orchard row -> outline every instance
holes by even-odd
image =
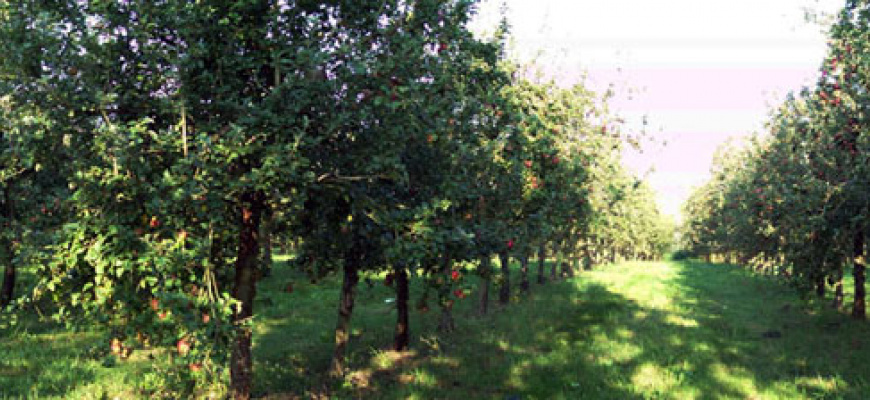
[[[769,135],[752,141],[747,148],[738,151],[726,149],[711,181],[696,191],[686,206],[687,216],[684,237],[690,249],[698,255],[719,257],[787,276],[805,292],[815,291],[823,297],[828,286],[833,286],[835,307],[842,307],[844,300],[843,276],[851,270],[855,284],[852,316],[865,319],[865,272],[866,238],[870,213],[870,108],[870,29],[870,7],[866,1],[851,1],[830,31],[829,49],[816,85],[790,97],[772,115],[767,127]]]
[[[172,348],[179,381],[220,379],[228,369],[232,396],[248,398],[251,384],[251,344],[257,281],[270,273],[272,243],[294,243],[295,265],[316,277],[339,273],[343,278],[331,374],[342,376],[357,283],[361,276],[385,275],[396,289],[398,317],[394,347],[401,351],[409,346],[408,279],[421,279],[437,291],[443,330],[451,330],[453,297],[467,295],[459,285],[459,265],[480,277],[481,312],[487,312],[489,282],[500,283],[499,301],[506,304],[518,278],[521,290],[529,290],[529,258],[539,258],[538,282],[546,281],[543,259],[555,258],[551,279],[609,259],[660,257],[670,243],[670,228],[655,207],[651,190],[620,167],[620,149],[637,138],[620,133],[620,121],[607,113],[606,100],[578,85],[567,89],[526,79],[524,71],[504,59],[505,25],[488,42],[476,38],[466,27],[475,7],[472,1],[383,0],[362,2],[204,1],[38,3],[12,0],[0,6],[0,188],[0,263],[6,272],[2,299],[8,316],[28,311],[36,304],[50,304],[57,319],[73,325],[99,323],[118,333],[112,349],[121,354],[144,344]],[[38,283],[14,297],[16,268],[35,264]],[[511,278],[507,266],[511,257],[522,264],[522,276]],[[490,260],[500,257],[501,272],[494,272]]]

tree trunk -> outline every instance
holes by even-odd
[[[452,332],[455,328],[455,324],[452,315],[452,299],[449,299],[450,293],[444,293],[439,290],[439,305],[441,309],[441,314],[438,326],[438,331],[447,333]],[[451,275],[451,258],[446,254],[443,258],[442,268],[442,272],[444,275],[445,282],[450,282],[452,278]],[[448,296],[447,300],[442,296]]]
[[[554,282],[557,278],[557,271],[560,265],[562,258],[561,259],[560,246],[559,244],[555,244],[554,250],[554,254],[556,259],[555,262],[551,265],[550,274],[550,280]]]
[[[834,298],[832,303],[832,307],[836,309],[842,308],[844,300],[843,272],[841,267],[834,283]]]
[[[409,319],[408,312],[409,290],[409,284],[407,270],[403,267],[396,269],[394,273],[395,277],[396,289],[397,320],[394,339],[394,350],[399,351],[404,351],[408,349],[409,343]]]
[[[521,272],[521,280],[520,287],[522,292],[527,293],[530,291],[529,276],[529,260],[530,256],[527,252],[523,252],[520,258]]]
[[[825,277],[823,276],[819,276],[816,280],[816,294],[818,298],[823,299],[825,296],[825,284],[826,286]]]
[[[343,268],[343,279],[340,296],[338,312],[339,316],[335,330],[335,343],[333,355],[329,371],[329,375],[333,377],[340,377],[344,375],[345,371],[345,359],[346,349],[350,336],[350,325],[354,304],[356,287],[359,281],[359,264],[360,258],[356,248],[352,246],[345,258],[345,262]]]
[[[441,314],[437,330],[440,332],[447,333],[452,332],[455,328],[455,322],[452,316],[452,305],[442,304],[441,307]]]
[[[13,257],[11,243],[6,237],[0,237],[0,265],[4,265],[4,277],[2,285],[2,289],[0,289],[0,309],[7,307],[13,299],[16,279],[16,267],[13,261]]]
[[[574,276],[573,263],[574,265],[574,259],[576,255],[576,251],[572,250],[568,251],[564,250],[566,246],[562,246],[562,253],[560,253],[560,266],[561,270],[560,273],[563,278],[570,278]]]
[[[583,269],[587,271],[591,271],[593,268],[594,261],[593,260],[593,255],[591,249],[589,245],[585,245],[584,248],[584,256]]]
[[[572,257],[569,266],[569,276],[572,277],[576,276],[581,270],[581,261],[580,250],[576,247],[572,254]]]
[[[508,251],[504,251],[499,253],[499,257],[501,273],[502,275],[501,284],[499,292],[499,303],[503,305],[508,304],[510,300],[510,274],[509,261],[510,257]]]
[[[564,278],[573,278],[574,276],[571,260],[570,262],[570,258],[569,260],[563,260],[561,263],[561,276]]]
[[[537,284],[545,284],[545,277],[544,272],[546,257],[546,244],[541,244],[538,251],[538,265]]]
[[[489,301],[489,290],[491,278],[491,258],[489,254],[482,256],[480,261],[481,275],[481,279],[482,279],[480,291],[479,313],[483,315],[487,314]]]
[[[272,230],[273,226],[271,213],[265,212],[262,219],[260,230],[260,247],[262,251],[261,255],[261,277],[267,277],[271,276],[273,263],[272,252]]]
[[[264,205],[264,195],[260,192],[249,192],[241,196],[241,211],[240,236],[238,252],[235,268],[235,279],[233,291],[234,298],[240,302],[240,308],[234,317],[234,323],[239,324],[246,323],[253,315],[253,305],[256,294],[259,226]],[[252,356],[251,351],[252,331],[250,327],[240,328],[232,348],[230,371],[230,391],[233,398],[238,399],[249,399],[251,394],[252,378]]]
[[[864,235],[863,231],[859,231],[854,238],[854,267],[853,272],[855,288],[854,291],[854,304],[852,312],[852,317],[856,319],[865,319],[866,315],[865,296],[866,296],[865,285],[865,271],[866,267],[864,263]]]
[[[576,276],[580,271],[580,249],[576,247],[572,250],[570,258],[567,265],[568,269],[568,276],[572,278]]]
[[[0,266],[4,266],[4,277],[2,285],[0,289],[0,309],[6,308],[13,299],[17,273],[14,258],[11,239],[7,236],[12,232],[11,227],[14,214],[13,206],[10,194],[8,190],[4,188],[3,196],[0,200],[2,204],[0,211],[2,218],[0,221],[4,221],[8,226],[2,227],[6,232],[0,232]]]

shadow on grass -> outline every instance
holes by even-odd
[[[456,303],[457,330],[449,335],[436,335],[437,312],[412,313],[412,352],[398,354],[384,350],[391,342],[395,309],[386,301],[393,293],[378,280],[372,288],[361,283],[353,324],[354,330],[349,357],[354,372],[343,382],[330,382],[322,377],[330,357],[338,282],[327,281],[315,286],[300,284],[293,294],[277,294],[273,288],[265,291],[267,296],[278,297],[259,323],[256,358],[257,394],[277,398],[323,392],[341,398],[483,398],[506,399],[547,398],[783,398],[812,397],[861,398],[870,390],[867,381],[870,371],[864,362],[870,354],[862,342],[870,340],[867,324],[850,322],[846,316],[802,304],[791,289],[764,278],[751,276],[739,268],[682,262],[678,263],[641,263],[635,268],[613,266],[620,281],[611,281],[595,272],[544,286],[534,285],[532,295],[481,318],[476,312],[476,297]],[[414,285],[412,293],[419,295],[421,288]],[[294,277],[282,274],[277,281]],[[655,267],[668,273],[656,275]]]
[[[854,321],[844,314],[831,309],[823,302],[813,304],[800,300],[795,290],[782,282],[768,277],[756,275],[738,266],[716,265],[694,262],[682,262],[677,279],[673,282],[685,293],[685,299],[694,299],[691,305],[687,305],[703,330],[698,332],[714,351],[709,359],[717,359],[731,370],[742,370],[757,391],[780,397],[793,398],[797,395],[810,398],[844,398],[865,399],[870,393],[870,366],[867,362],[870,357],[870,327],[865,321]]]
[[[630,393],[619,387],[604,368],[582,358],[570,359],[564,350],[581,342],[602,318],[625,307],[624,300],[615,296],[606,300],[603,287],[596,296],[608,303],[605,307],[588,310],[575,304],[553,307],[556,302],[572,301],[579,304],[581,295],[572,283],[564,281],[541,286],[533,285],[533,295],[505,308],[494,306],[489,316],[478,316],[476,296],[455,302],[454,312],[458,330],[448,335],[435,334],[438,312],[412,312],[412,351],[402,354],[386,350],[391,342],[396,311],[389,301],[393,293],[378,280],[372,287],[361,283],[354,316],[350,363],[354,370],[344,382],[327,382],[321,373],[328,367],[335,314],[334,306],[338,297],[337,282],[326,281],[315,287],[303,284],[294,289],[294,306],[278,311],[283,306],[275,305],[261,327],[257,342],[257,365],[258,394],[281,398],[277,393],[303,395],[311,391],[325,391],[337,397],[400,398],[415,396],[426,398],[552,398],[562,394],[573,398],[584,395],[594,395],[599,398],[626,398]],[[412,302],[416,301],[422,289],[416,285],[412,287]]]
[[[4,355],[0,362],[0,398],[30,398],[50,396],[63,396],[79,386],[93,383],[96,377],[92,369],[80,362],[81,350],[91,344],[92,338],[60,334],[60,336],[52,335],[29,336],[8,338],[0,344],[0,350]]]
[[[573,398],[618,399],[645,397],[714,397],[745,398],[745,393],[715,378],[713,363],[697,362],[697,352],[715,351],[727,343],[694,334],[698,327],[682,325],[668,312],[646,307],[599,284],[584,284],[579,288],[569,282],[545,288],[527,303],[516,306],[510,313],[497,316],[487,328],[496,330],[480,333],[471,324],[451,340],[454,348],[444,357],[452,363],[422,362],[415,373],[432,378],[419,383],[413,382],[388,397],[415,395],[420,398]]]

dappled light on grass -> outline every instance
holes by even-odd
[[[666,323],[673,325],[685,327],[699,327],[698,323],[693,319],[687,318],[683,316],[674,314],[671,314],[666,317]]]
[[[645,363],[638,368],[631,380],[633,386],[644,392],[659,393],[667,393],[672,392],[672,388],[676,383],[670,373],[658,365],[651,363]]]
[[[384,301],[393,291],[376,280],[373,286],[360,285],[348,356],[350,373],[338,381],[326,377],[333,335],[338,280],[328,279],[313,284],[303,275],[277,268],[272,279],[264,282],[257,300],[261,313],[256,321],[255,350],[256,397],[293,398],[321,395],[342,398],[493,398],[591,398],[598,399],[663,398],[680,399],[735,398],[781,399],[824,398],[862,399],[869,390],[870,327],[823,305],[801,302],[790,288],[767,278],[754,276],[738,268],[689,263],[633,263],[603,267],[572,279],[533,287],[532,296],[480,317],[474,301],[455,301],[456,331],[448,335],[436,333],[437,313],[413,312],[411,326],[416,339],[407,353],[387,350],[392,338],[395,308]],[[101,366],[101,358],[81,349],[99,347],[100,334],[21,334],[0,343],[7,357],[0,362],[0,385],[19,388],[12,394],[53,396],[109,390],[113,393],[131,393],[148,354],[136,351],[130,359],[111,367]],[[296,285],[292,295],[281,290],[288,280]],[[32,392],[11,385],[34,384]],[[421,293],[421,286],[412,286],[412,298]]]
[[[148,378],[147,372],[151,362],[147,356],[148,351],[144,350],[133,353],[129,360],[122,361],[108,354],[108,346],[102,343],[103,336],[90,332],[73,333],[69,332],[57,333],[46,332],[38,334],[16,333],[13,339],[0,342],[0,352],[4,355],[0,363],[0,396],[31,398],[57,397],[80,398],[88,397],[88,393],[103,392],[122,393],[130,397],[139,383]]]

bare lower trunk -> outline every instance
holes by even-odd
[[[4,276],[2,286],[0,289],[0,309],[2,309],[9,305],[14,295],[14,290],[16,279],[16,267],[13,261],[11,242],[5,238],[0,237],[0,265],[4,266]]]
[[[233,319],[236,324],[246,323],[253,315],[253,304],[256,294],[256,287],[258,256],[258,240],[260,220],[264,205],[263,193],[258,192],[248,192],[241,197],[241,212],[240,235],[238,251],[235,267],[235,277],[233,293],[234,298],[239,301],[240,307]],[[252,378],[252,359],[251,348],[252,332],[250,327],[243,327],[239,331],[232,349],[230,368],[230,391],[233,398],[238,399],[249,399],[251,394]]]
[[[264,214],[260,229],[261,267],[261,277],[271,277],[273,260],[272,255],[272,218],[270,213],[266,212]]]
[[[561,273],[563,277],[572,278],[574,275],[574,261],[576,258],[576,251],[572,251],[566,255],[562,255],[561,269]]]
[[[853,272],[855,288],[854,291],[854,303],[852,311],[852,317],[856,319],[865,319],[866,315],[865,295],[866,297],[865,281],[866,277],[865,272],[866,267],[864,263],[864,232],[860,232],[855,235],[854,242],[854,267]]]
[[[521,276],[521,280],[520,287],[522,292],[527,293],[530,291],[529,276],[529,260],[530,256],[526,251],[520,256]]]
[[[550,271],[550,280],[556,281],[557,277],[557,272],[561,259],[560,247],[557,243],[554,248],[554,253],[556,260],[551,266]]]
[[[583,269],[589,271],[593,269],[593,264],[594,264],[592,252],[589,245],[584,246],[584,254]]]
[[[575,249],[572,253],[572,255],[568,264],[568,271],[569,277],[574,277],[580,272],[581,260],[579,249]]]
[[[816,278],[816,289],[815,287],[816,294],[818,298],[823,299],[825,296],[825,291],[826,285],[824,276],[819,276],[821,277]]]
[[[441,315],[439,320],[438,331],[440,332],[447,333],[452,332],[455,328],[455,322],[452,316],[452,304],[450,305],[445,304],[441,306]]]
[[[832,303],[832,307],[838,309],[842,308],[844,301],[844,296],[843,273],[841,269],[837,275],[837,279],[834,284],[834,298]]]
[[[491,276],[491,260],[490,255],[485,255],[480,259],[481,277],[481,281],[479,311],[481,315],[487,314],[489,301],[489,291]]]
[[[360,258],[355,249],[351,248],[345,258],[345,263],[343,269],[343,279],[340,296],[338,312],[339,316],[335,330],[335,342],[333,355],[329,371],[329,375],[336,377],[340,377],[344,375],[345,371],[345,357],[347,345],[350,337],[350,325],[355,299],[355,289],[359,280],[358,265]]]
[[[13,298],[17,272],[14,262],[12,243],[9,237],[4,236],[4,232],[0,232],[0,264],[4,269],[4,276],[2,286],[0,289],[0,309],[4,308],[9,305]],[[0,222],[4,222],[8,225],[0,228],[10,232],[9,226],[11,226],[14,214],[12,202],[8,189],[4,189],[3,196],[0,200],[2,203],[2,208],[0,208]]]
[[[509,261],[510,257],[508,252],[504,251],[504,252],[499,253],[499,257],[501,273],[501,284],[499,292],[499,303],[504,305],[509,303],[510,299],[510,276]]]
[[[403,267],[395,270],[396,292],[397,320],[394,339],[394,350],[399,351],[404,351],[408,349],[409,345],[409,316],[408,312],[409,286],[407,270]]]
[[[537,284],[545,284],[545,277],[544,272],[546,257],[546,248],[545,244],[541,244],[538,251],[538,265]]]
[[[440,292],[439,295],[439,305],[441,309],[441,315],[439,320],[438,331],[447,333],[452,332],[455,328],[455,324],[452,315],[452,299],[449,299],[449,293]],[[452,279],[451,274],[451,261],[450,257],[445,255],[442,264],[442,273],[446,282],[448,282]]]

